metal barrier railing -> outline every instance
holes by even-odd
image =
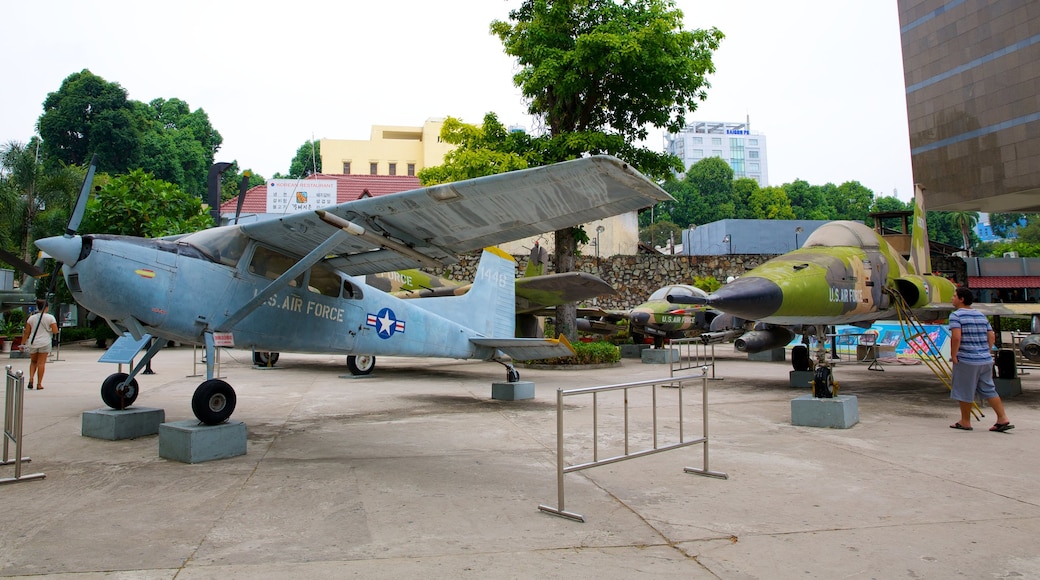
[[[714,343],[706,344],[700,338],[684,338],[670,340],[670,346],[678,351],[678,358],[671,359],[670,376],[674,377],[677,371],[707,367],[711,369],[711,380],[720,380],[715,374],[715,360]]]
[[[15,476],[11,478],[0,478],[0,484],[14,483],[16,482],[44,478],[46,474],[38,473],[22,476],[21,471],[21,463],[30,462],[31,458],[22,456],[22,418],[23,414],[24,378],[22,370],[12,372],[12,365],[6,365],[5,413],[4,420],[3,460],[0,465],[5,465],[15,464]],[[14,445],[15,459],[9,459],[9,445],[12,441]]]
[[[1031,373],[1020,369],[1036,369],[1040,367],[1036,362],[1024,357],[1021,351],[1021,342],[1032,334],[1027,332],[1011,331],[1012,345],[1013,351],[1014,349],[1016,366],[1019,370],[1019,374],[1026,375]]]
[[[557,475],[558,507],[539,505],[541,511],[576,521],[585,522],[584,515],[565,511],[564,474],[697,444],[703,444],[703,468],[684,467],[684,472],[725,479],[729,479],[727,473],[709,471],[707,376],[707,367],[702,367],[700,377],[692,375],[595,387],[557,390]],[[566,465],[564,446],[565,437],[563,403],[565,397],[592,394],[592,461],[573,465]],[[599,392],[624,390],[624,454],[599,459]],[[652,448],[636,451],[630,451],[630,421],[629,390],[650,387],[652,396]],[[665,445],[659,443],[658,401],[657,392],[658,385],[676,385],[678,412],[678,442]],[[685,440],[684,426],[683,383],[701,378],[703,415],[701,437]]]

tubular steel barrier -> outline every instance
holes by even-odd
[[[0,478],[0,484],[14,483],[16,482],[44,478],[46,474],[38,473],[22,476],[21,471],[21,462],[31,462],[30,457],[22,457],[22,417],[23,413],[24,379],[22,370],[12,372],[12,365],[6,365],[6,387],[4,425],[3,458],[1,465],[15,464],[15,476],[11,478]],[[14,442],[15,459],[9,459],[9,442]]]
[[[670,345],[678,350],[680,356],[672,359],[670,369],[670,376],[674,377],[677,371],[699,368],[703,369],[707,367],[711,369],[711,380],[723,380],[715,375],[715,362],[714,343],[706,344],[699,338],[684,338],[671,340]]]
[[[539,505],[539,510],[558,516],[585,523],[584,515],[565,511],[564,474],[697,444],[703,444],[703,468],[684,467],[684,472],[724,479],[728,479],[727,473],[709,471],[707,383],[707,366],[702,366],[700,376],[691,375],[595,387],[557,390],[557,475],[558,507]],[[566,465],[564,446],[564,426],[563,403],[565,397],[592,394],[592,461],[573,465]],[[624,391],[624,454],[599,459],[599,401],[598,394],[606,391]],[[653,447],[637,451],[630,451],[630,417],[629,390],[651,388],[652,428]],[[678,409],[678,442],[665,445],[660,445],[658,435],[657,388],[660,384],[676,386]],[[701,378],[703,415],[701,437],[686,440],[684,434],[683,382],[693,381]]]

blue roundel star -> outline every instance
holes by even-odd
[[[383,308],[376,314],[369,313],[367,316],[367,325],[376,328],[377,334],[381,339],[389,339],[394,333],[398,332],[403,333],[405,330],[405,321],[397,319],[393,311],[388,308]]]

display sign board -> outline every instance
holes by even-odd
[[[308,180],[288,179],[272,179],[267,182],[266,214],[289,214],[307,210],[315,210],[337,204],[337,180],[312,179]]]

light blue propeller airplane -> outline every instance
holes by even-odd
[[[192,409],[201,422],[215,425],[231,417],[237,398],[231,385],[214,377],[215,347],[225,346],[275,352],[344,353],[351,373],[366,374],[374,369],[376,355],[424,356],[497,361],[507,367],[507,381],[518,381],[519,375],[505,357],[521,360],[566,356],[574,352],[564,339],[515,338],[515,261],[493,245],[638,210],[672,198],[662,189],[616,157],[598,156],[356,201],[254,223],[216,227],[180,237],[153,239],[108,235],[77,234],[90,186],[85,184],[65,235],[37,241],[37,246],[62,263],[67,285],[78,303],[105,319],[117,334],[158,338],[130,373],[114,373],[101,384],[102,399],[113,408],[126,408],[139,396],[135,376],[168,340],[206,345],[207,378],[193,394]],[[456,262],[456,255],[484,248],[472,288],[462,296],[401,299],[363,283],[365,274],[420,267],[439,267]]]

